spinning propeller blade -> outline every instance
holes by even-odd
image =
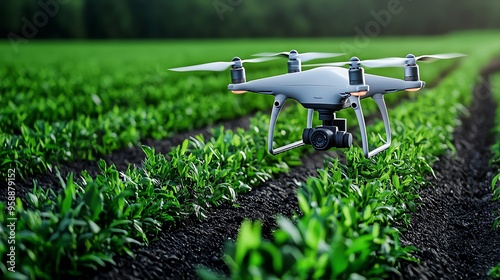
[[[403,67],[407,64],[414,64],[418,61],[429,62],[439,59],[449,59],[461,57],[466,56],[458,53],[451,53],[448,54],[424,55],[417,57],[412,56],[414,55],[409,55],[405,58],[393,57],[377,59],[369,60],[362,60],[360,63],[364,66],[372,68],[387,67]],[[352,63],[349,61],[347,62],[328,63],[318,64],[314,64],[302,65],[305,67],[316,67],[323,66],[338,67],[346,65]]]
[[[340,67],[352,63],[349,61],[345,62],[343,62],[329,63],[311,64],[301,65],[304,67],[320,67],[324,66],[331,67]]]
[[[433,61],[437,59],[450,59],[455,58],[462,57],[466,56],[464,54],[456,53],[448,53],[450,54],[445,54],[427,55],[423,55],[416,58],[418,61],[429,62]]]
[[[236,63],[240,61],[232,59],[234,60],[230,62],[215,62],[196,65],[169,69],[169,70],[174,71],[180,72],[193,71],[221,71],[225,70],[229,67],[236,64]],[[242,64],[243,63],[247,62],[250,63],[254,63],[266,61],[276,59],[272,57],[260,57],[262,58],[257,58],[244,60],[240,60]]]
[[[304,62],[316,59],[325,58],[335,57],[340,56],[345,54],[343,53],[331,53],[313,52],[303,53],[299,54],[297,51],[293,50],[289,52],[285,52],[273,53],[267,52],[255,54],[252,56],[269,57],[280,56],[289,58],[293,59],[294,58],[298,58],[303,62]]]

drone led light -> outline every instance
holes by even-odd
[[[422,88],[418,87],[416,88],[409,88],[404,90],[410,92],[415,92],[420,90]]]
[[[357,92],[351,92],[350,94],[353,96],[362,96],[366,95],[367,91],[359,91]]]

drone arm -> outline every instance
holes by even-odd
[[[386,134],[386,143],[372,151],[369,150],[368,139],[366,131],[366,127],[364,118],[360,102],[360,98],[357,96],[353,96],[349,97],[350,103],[354,110],[357,117],[360,129],[362,140],[362,145],[365,157],[369,158],[385,150],[390,147],[391,143],[391,136],[390,125],[387,110],[384,99],[382,94],[374,94],[373,98],[377,105],[381,113],[383,121],[385,126]]]
[[[274,137],[274,133],[275,127],[279,113],[281,110],[286,100],[286,96],[282,95],[276,95],[275,98],[271,115],[269,131],[268,132],[268,149],[271,154],[275,155],[304,145],[302,140],[294,142],[290,144],[274,149],[273,147]],[[312,127],[312,112],[308,112],[308,126],[310,121]]]

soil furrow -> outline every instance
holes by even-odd
[[[256,114],[251,112],[251,114],[234,119],[219,122],[213,125],[176,134],[171,137],[159,140],[149,139],[143,140],[141,144],[154,148],[156,152],[166,154],[174,147],[179,145],[187,138],[201,134],[207,140],[211,135],[210,129],[222,125],[227,129],[248,128],[250,123],[249,119]],[[115,164],[119,170],[125,170],[130,164],[140,165],[144,158],[144,154],[140,146],[133,146],[135,147],[125,148],[115,151],[108,155],[99,156],[109,164]],[[34,180],[37,180],[39,186],[59,186],[59,180],[54,170],[35,175],[28,178],[17,183],[17,194],[23,201],[28,191],[32,189]],[[84,170],[88,171],[90,175],[95,175],[99,173],[98,160],[77,160],[73,162],[65,162],[60,164],[57,168],[61,175],[64,179],[69,173],[79,174]],[[452,71],[455,67],[449,67],[442,72],[439,78],[434,81],[430,87],[437,86],[442,79]],[[6,188],[0,188],[0,201],[7,201]],[[367,124],[373,121],[369,118]],[[404,95],[403,99],[408,97],[408,95]],[[289,102],[286,106],[290,106]]]
[[[278,214],[290,217],[298,210],[295,192],[297,183],[316,175],[316,170],[323,167],[323,160],[326,154],[335,157],[339,157],[333,150],[326,153],[316,152],[305,155],[302,159],[303,165],[293,169],[289,174],[280,174],[274,179],[261,185],[250,193],[239,196],[238,201],[238,206],[226,206],[208,209],[207,218],[201,221],[193,217],[184,221],[181,225],[160,234],[157,239],[149,246],[135,249],[136,259],[125,256],[116,258],[117,265],[95,273],[91,272],[87,277],[97,279],[196,279],[195,265],[203,265],[220,272],[227,273],[227,268],[221,258],[223,253],[223,245],[226,241],[235,239],[243,219],[260,220],[263,224],[264,236],[270,239],[272,229],[276,228],[275,219]],[[161,140],[147,140],[142,143],[152,147],[159,153],[168,153],[172,147],[178,145],[191,136],[202,134],[207,138],[211,135],[210,130],[213,126],[203,128],[177,134],[170,138]],[[126,169],[129,164],[141,164],[144,155],[140,147],[134,147],[116,151],[109,155],[101,157],[108,163],[117,165],[118,169]],[[18,195],[23,198],[33,186],[33,180],[37,180],[40,186],[58,186],[59,182],[54,172],[42,173],[17,184]],[[70,173],[80,174],[82,170],[87,170],[91,175],[99,172],[97,161],[85,160],[62,164],[59,168],[63,177]],[[223,125],[226,129],[248,128],[251,115],[236,119],[222,122],[216,125]],[[4,191],[0,188],[0,201],[5,201]],[[367,117],[368,123],[375,116]],[[358,126],[351,122],[352,127]]]
[[[296,189],[299,182],[304,182],[309,177],[317,175],[317,169],[324,167],[323,160],[326,155],[342,159],[344,154],[329,150],[327,153],[313,152],[302,157],[303,166],[293,168],[288,174],[280,174],[274,179],[265,183],[248,193],[238,196],[238,207],[230,206],[208,209],[207,217],[202,221],[193,218],[185,221],[179,226],[171,230],[160,233],[157,240],[147,247],[141,248],[135,251],[136,259],[126,256],[115,259],[117,265],[101,271],[85,279],[197,279],[196,267],[200,265],[225,274],[229,273],[228,269],[222,259],[224,242],[236,240],[241,223],[245,219],[262,221],[263,227],[263,237],[272,238],[272,230],[277,227],[275,222],[278,215],[290,217],[299,211],[296,196]],[[367,123],[373,122],[378,113],[367,116]],[[351,132],[357,131],[357,124],[351,122]],[[439,80],[446,76],[441,74]],[[397,106],[396,103],[389,107]],[[398,103],[405,99],[401,98]],[[446,75],[451,71],[447,70]]]
[[[487,271],[500,261],[500,231],[492,231],[493,213],[499,207],[498,203],[491,201],[491,181],[493,174],[488,162],[491,157],[490,148],[494,141],[491,131],[494,126],[496,104],[491,94],[489,77],[493,72],[500,71],[500,60],[496,60],[481,72],[481,81],[474,89],[474,98],[470,109],[470,116],[462,118],[462,123],[454,132],[454,143],[458,154],[441,156],[434,166],[436,178],[429,178],[431,185],[419,192],[421,203],[412,217],[408,230],[402,234],[403,244],[415,246],[421,250],[415,254],[421,260],[421,264],[405,263],[402,270],[404,279],[487,279]]]
[[[149,139],[142,141],[143,144],[154,148],[157,153],[167,154],[172,148],[181,144],[186,139],[201,134],[207,140],[211,135],[211,129],[221,125],[227,129],[248,128],[250,124],[250,118],[256,114],[254,113],[245,116],[221,122],[214,125],[209,126],[176,134],[168,138],[159,140]],[[136,146],[129,148],[124,148],[103,156],[99,157],[105,160],[109,164],[115,164],[119,170],[126,170],[129,165],[140,165],[144,159],[144,154],[140,146]],[[60,185],[54,168],[52,172],[48,171],[44,173],[37,174],[25,180],[18,182],[16,190],[18,196],[24,199],[27,192],[33,188],[33,181],[36,180],[39,186],[45,187],[47,186],[56,187]],[[98,160],[76,160],[78,161],[61,163],[58,168],[63,179],[71,172],[78,176],[84,169],[90,173],[93,177],[99,173]],[[0,188],[0,201],[7,201],[7,188]]]
[[[308,177],[316,175],[317,168],[323,167],[323,161],[324,153],[315,152],[303,158],[303,165],[286,174],[281,174],[248,193],[238,196],[238,206],[226,206],[209,209],[206,217],[202,222],[195,218],[186,220],[183,224],[170,231],[166,231],[159,234],[158,239],[149,246],[136,250],[136,258],[122,257],[116,259],[117,265],[95,275],[90,279],[196,279],[196,265],[202,265],[223,273],[229,272],[222,259],[224,242],[236,239],[241,222],[245,219],[260,220],[263,225],[263,233],[266,238],[271,238],[271,230],[276,228],[275,219],[277,214],[289,217],[299,211],[297,203],[295,190],[298,182],[305,181]]]

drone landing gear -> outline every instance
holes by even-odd
[[[323,121],[323,125],[312,129],[313,116],[314,110],[312,109],[308,109],[308,113],[306,129],[304,130],[302,140],[297,141],[287,145],[277,148],[273,148],[275,126],[279,114],[286,100],[286,97],[282,95],[276,95],[271,115],[270,126],[268,136],[268,149],[271,154],[275,155],[310,143],[316,150],[326,150],[333,147],[342,148],[349,148],[352,144],[352,135],[346,131],[346,119],[336,119],[334,110],[324,109],[317,110],[320,116],[319,118]]]
[[[268,152],[274,155],[291,150],[292,149],[305,145],[305,143],[301,140],[292,143],[275,149],[273,148],[274,136],[274,131],[277,119],[280,112],[286,100],[286,96],[282,95],[276,95],[275,98],[271,115],[270,125],[268,135]],[[309,109],[308,112],[307,127],[312,127],[313,110]]]
[[[368,139],[366,131],[366,127],[364,118],[360,102],[360,96],[350,96],[349,99],[351,106],[354,110],[358,120],[361,135],[362,139],[362,145],[365,157],[369,158],[385,150],[390,147],[391,143],[391,133],[389,120],[386,105],[382,94],[379,93],[372,96],[379,109],[385,126],[386,138],[386,143],[383,145],[371,151],[369,150]]]

